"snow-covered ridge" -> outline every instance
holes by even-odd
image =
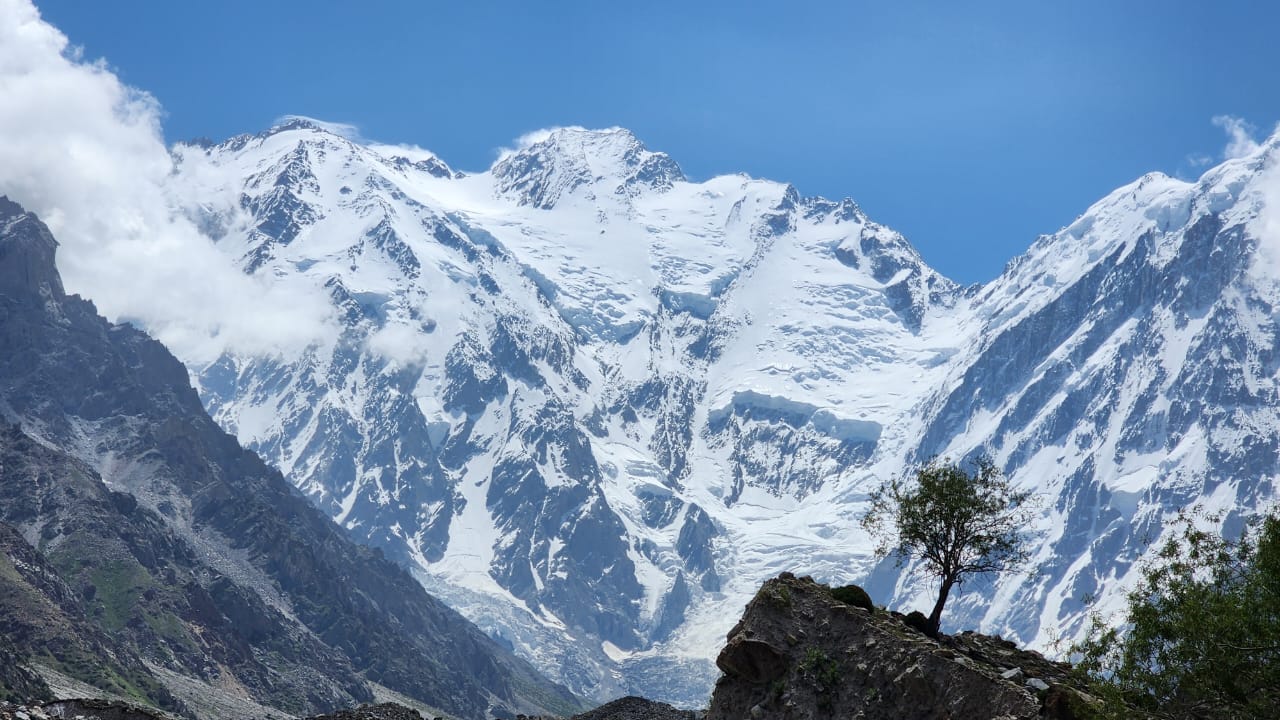
[[[854,202],[805,197],[789,185],[734,174],[692,183],[673,160],[621,129],[561,128],[526,137],[485,172],[459,173],[427,150],[369,143],[301,118],[218,144],[178,146],[173,198],[246,272],[286,287],[324,290],[342,326],[333,338],[291,358],[231,355],[191,368],[214,417],[286,472],[299,488],[353,533],[416,567],[425,584],[579,691],[605,696],[624,690],[697,702],[715,674],[710,659],[735,611],[764,578],[789,568],[830,581],[869,582],[876,597],[907,604],[931,591],[889,566],[875,566],[855,519],[868,484],[929,456],[990,452],[1014,479],[1048,495],[1038,543],[1042,574],[1009,578],[961,598],[953,621],[1041,643],[1079,628],[1085,593],[1113,600],[1166,510],[1200,498],[1244,512],[1269,500],[1278,457],[1274,307],[1280,302],[1274,218],[1275,141],[1190,183],[1152,174],[1110,194],[1061,231],[1043,237],[991,284],[963,289],[929,267],[903,236],[869,219]]]

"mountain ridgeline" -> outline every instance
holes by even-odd
[[[0,198],[0,431],[0,658],[5,658],[4,685],[27,700],[51,695],[53,686],[120,696],[195,717],[302,716],[392,696],[459,717],[513,716],[520,712],[568,712],[581,706],[567,690],[549,682],[427,592],[400,567],[352,541],[271,468],[218,427],[205,412],[183,366],[158,343],[128,325],[110,325],[87,300],[65,293],[54,264],[55,240],[37,217]]]
[[[891,564],[877,564],[855,520],[873,484],[935,456],[989,455],[1015,484],[1043,495],[1032,554],[1037,571],[972,586],[949,606],[950,623],[1041,645],[1082,630],[1090,597],[1111,608],[1171,510],[1199,502],[1224,511],[1228,531],[1273,496],[1280,446],[1276,309],[1280,296],[1275,190],[1279,138],[1190,182],[1152,173],[1106,196],[1062,231],[1042,237],[989,284],[961,287],[930,268],[901,235],[869,218],[854,202],[803,196],[792,186],[736,175],[697,181],[625,130],[557,129],[529,137],[482,173],[459,172],[426,150],[353,141],[302,119],[221,143],[175,146],[174,198],[232,261],[264,282],[324,294],[334,317],[332,332],[307,348],[265,353],[232,347],[215,361],[184,357],[207,411],[358,540],[380,548],[489,634],[577,692],[602,699],[628,692],[698,705],[717,675],[712,658],[733,616],[764,579],[795,568],[832,583],[858,581],[895,606],[928,606],[932,589]]]

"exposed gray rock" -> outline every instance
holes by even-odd
[[[855,718],[862,720],[941,720],[945,718],[1000,718],[1004,720],[1030,720],[1034,718],[1074,719],[1092,700],[1071,685],[1069,666],[1047,660],[1037,653],[1021,651],[1008,641],[972,633],[931,639],[906,626],[898,614],[847,605],[833,598],[827,586],[786,573],[765,583],[748,607],[742,621],[734,628],[716,663],[726,674],[718,681],[707,716],[708,720],[741,720],[745,718],[774,718],[792,720]],[[1024,684],[1020,679],[1028,675],[1035,676]]]
[[[152,710],[131,704],[115,701],[92,699],[71,699],[54,701],[45,704],[41,707],[49,717],[64,720],[77,720],[84,718],[91,720],[163,720],[165,716]]]
[[[786,656],[784,652],[766,642],[743,637],[740,633],[731,637],[728,644],[717,658],[717,666],[727,675],[740,677],[754,683],[767,683],[786,673]]]
[[[422,715],[416,710],[394,703],[382,703],[375,705],[366,705],[353,709],[339,711],[323,715],[314,716],[305,720],[423,720]]]
[[[26,701],[51,699],[53,695],[47,683],[31,668],[28,654],[14,646],[7,638],[0,636],[0,701],[11,701],[15,700]],[[0,533],[5,528],[0,525]]]
[[[40,704],[16,705],[10,704],[0,705],[0,720],[166,720],[166,716],[150,709],[124,702],[96,699],[68,699],[52,701]]]
[[[591,711],[575,716],[570,720],[695,720],[699,716],[695,712],[675,708],[667,704],[631,696],[615,700]]]

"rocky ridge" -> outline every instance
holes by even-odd
[[[0,720],[171,720],[168,716],[154,709],[116,700],[76,698],[41,702],[0,702]],[[566,720],[698,720],[703,714],[674,708],[667,704],[636,697],[624,697]],[[396,703],[389,702],[357,707],[309,717],[302,720],[427,720],[419,711]],[[514,720],[565,720],[557,717],[545,716],[529,716],[520,714]],[[433,720],[445,720],[437,716]]]

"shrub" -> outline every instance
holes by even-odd
[[[1226,539],[1213,528],[1221,519],[1193,514],[1182,515],[1172,538],[1160,548],[1156,560],[1143,569],[1142,580],[1129,596],[1127,615],[1119,629],[1096,617],[1086,640],[1074,649],[1081,656],[1077,668],[1094,682],[1093,693],[1108,701],[1109,717],[1130,717],[1127,708],[1135,707],[1178,720],[1269,720],[1277,717],[1276,708],[1280,706],[1280,514],[1258,518],[1239,539]]]
[[[799,667],[800,672],[813,681],[819,693],[826,693],[836,688],[841,678],[841,669],[838,661],[829,657],[822,649],[815,647],[809,647]]]
[[[870,611],[874,612],[874,605],[868,593],[861,587],[857,585],[852,584],[831,589],[831,595],[837,600],[843,603],[851,606],[864,608]]]
[[[936,636],[936,632],[934,631],[928,618],[921,611],[913,611],[905,616],[904,622],[907,626],[917,630],[923,634],[932,637]]]

